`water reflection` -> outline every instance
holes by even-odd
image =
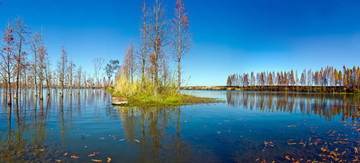
[[[327,120],[333,120],[334,116],[341,115],[342,121],[349,119],[354,121],[359,119],[359,108],[360,96],[348,95],[319,94],[308,94],[286,93],[258,92],[227,92],[227,101],[228,105],[234,107],[239,108],[243,108],[252,110],[256,110],[266,112],[277,112],[300,113],[310,115],[316,115],[326,119]]]
[[[191,155],[191,150],[189,145],[180,137],[181,129],[180,125],[181,121],[181,114],[180,107],[162,108],[148,108],[126,107],[118,107],[121,118],[123,122],[124,130],[126,137],[125,139],[130,141],[139,142],[141,145],[141,151],[137,161],[142,162],[185,162],[190,161]],[[154,158],[154,160],[149,160],[149,158]]]
[[[40,99],[33,95],[34,91],[32,89],[22,90],[17,100],[12,99],[15,105],[7,106],[6,91],[2,89],[0,91],[0,99],[1,103],[0,108],[0,113],[1,117],[0,124],[0,162],[11,162],[18,161],[22,162],[26,160],[40,161],[44,162],[51,161],[55,158],[60,157],[61,149],[55,144],[64,144],[68,138],[72,139],[73,138],[67,135],[73,130],[73,109],[76,105],[77,116],[81,116],[81,110],[86,110],[87,105],[96,106],[100,100],[108,100],[110,95],[100,96],[99,95],[100,90],[82,90],[80,94],[70,95],[70,91],[66,91],[64,98],[58,94],[58,90],[54,89],[49,90],[50,94],[41,99]],[[53,143],[49,143],[50,139],[55,140]],[[92,98],[86,98],[89,93]],[[76,98],[77,104],[72,104]],[[60,135],[54,135],[54,133],[60,133]],[[54,121],[57,125],[53,126]]]
[[[227,100],[227,104],[203,105],[159,108],[125,107],[112,107],[111,102],[111,95],[102,90],[85,89],[71,94],[67,89],[62,97],[57,89],[51,89],[42,100],[33,96],[33,91],[24,89],[18,100],[11,106],[7,105],[5,91],[0,89],[0,162],[22,162],[26,161],[43,162],[53,162],[58,159],[64,162],[91,162],[91,158],[106,162],[108,157],[112,158],[113,162],[154,162],[253,162],[259,157],[266,160],[285,161],[284,155],[298,155],[302,153],[301,157],[313,160],[322,160],[317,151],[323,149],[348,151],[342,158],[352,159],[357,155],[352,148],[358,145],[358,138],[357,123],[343,123],[338,121],[350,120],[354,122],[359,119],[358,106],[360,100],[358,96],[333,95],[250,92],[231,92],[219,91],[198,92],[202,94],[207,94],[211,97],[221,97]],[[264,141],[276,143],[274,147],[269,147],[264,151]],[[287,144],[290,143],[307,143],[306,147]],[[348,144],[334,144],[340,140]],[[319,143],[316,147],[309,144]],[[74,159],[69,156],[76,156],[80,158]],[[300,114],[310,116],[296,116]],[[88,155],[95,152],[95,156]]]

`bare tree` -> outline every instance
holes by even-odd
[[[47,90],[47,94],[48,96],[50,95],[50,91],[52,84],[52,75],[51,75],[52,73],[50,69],[50,66],[49,57],[47,57],[46,60],[45,76]]]
[[[148,35],[147,35],[149,31],[148,30],[148,11],[146,3],[144,2],[141,8],[142,8],[142,24],[140,28],[140,33],[141,39],[139,49],[140,47],[138,54],[140,59],[141,71],[141,78],[143,86],[144,88],[145,86],[145,76],[146,62],[149,51],[150,50],[149,47]]]
[[[67,59],[67,52],[64,45],[62,47],[62,54],[61,59],[58,63],[58,78],[60,86],[61,92],[60,91],[61,96],[63,96],[64,82],[66,74],[66,69],[68,60]]]
[[[35,90],[35,97],[37,97],[37,67],[38,53],[40,46],[40,42],[41,38],[40,33],[35,33],[32,37],[31,46],[31,50],[34,56],[33,65],[32,64],[33,70],[33,86]]]
[[[17,62],[16,69],[16,90],[15,97],[19,97],[19,93],[20,79],[21,70],[23,67],[22,63],[22,58],[26,53],[22,51],[23,45],[25,41],[25,39],[24,35],[28,33],[27,32],[26,29],[29,28],[24,23],[23,19],[20,17],[19,17],[14,21],[16,22],[15,27],[17,39],[17,43],[16,44],[18,52],[16,56],[16,64]]]
[[[6,81],[7,85],[7,101],[8,105],[11,105],[11,76],[13,72],[14,63],[15,59],[15,49],[14,35],[14,31],[12,26],[8,23],[4,31],[3,41],[4,39],[5,43],[5,44],[2,49],[1,47],[1,52],[0,54],[3,64],[0,65],[2,73],[3,79]]]
[[[82,67],[80,66],[77,72],[77,76],[78,80],[77,83],[78,85],[77,84],[78,88],[78,94],[80,94],[81,83],[82,73]]]
[[[182,56],[183,56],[188,52],[192,45],[192,36],[189,30],[189,27],[188,14],[184,5],[183,0],[178,0],[176,1],[175,14],[174,13],[175,17],[173,20],[172,27],[172,39],[173,37],[172,43],[173,53],[175,57],[178,64],[178,73],[177,71],[178,76],[178,80],[177,87],[178,93],[180,93],[181,77],[181,62]]]
[[[70,59],[68,67],[68,73],[69,83],[70,91],[70,95],[72,95],[73,81],[74,68],[76,67],[72,60],[73,59]]]
[[[126,53],[126,54],[124,58],[123,64],[122,69],[123,67],[124,74],[129,81],[131,81],[131,83],[133,83],[135,70],[135,58],[133,50],[134,48],[132,42],[131,43],[127,48]]]
[[[100,87],[100,81],[99,77],[100,71],[101,70],[103,65],[105,61],[103,58],[99,57],[100,58],[95,58],[93,61],[94,68],[94,72],[96,81],[96,86],[99,87]]]
[[[39,97],[41,101],[43,98],[43,89],[44,73],[44,69],[46,69],[46,64],[47,50],[42,41],[41,40],[41,43],[39,51],[39,56],[38,60],[39,64],[38,67],[39,65],[39,74],[38,72],[39,78]],[[42,40],[42,36],[41,39]]]
[[[164,5],[162,0],[155,0],[155,3],[152,10],[149,13],[149,30],[148,32],[149,44],[152,49],[154,56],[153,54],[154,74],[154,95],[156,96],[158,95],[159,73],[159,67],[161,59],[163,53],[163,49],[167,44],[168,34],[169,30],[168,29],[168,21],[166,17],[165,10],[165,5]]]

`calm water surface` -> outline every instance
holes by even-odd
[[[80,96],[75,89],[71,97],[68,91],[61,99],[54,90],[50,97],[40,101],[32,96],[30,91],[21,97],[18,105],[14,104],[11,108],[7,107],[2,90],[0,90],[0,162],[87,162],[98,161],[107,162],[109,158],[114,162],[265,162],[307,162],[311,161],[336,162],[344,162],[357,161],[360,139],[358,119],[360,97],[348,95],[333,95],[278,93],[254,92],[200,91],[183,91],[184,93],[222,99],[225,103],[159,108],[113,107],[111,103],[111,96],[103,90],[81,90]]]

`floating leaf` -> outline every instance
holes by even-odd
[[[139,140],[135,139],[134,141],[138,143],[141,142]]]
[[[121,139],[118,141],[124,141],[126,139]]]
[[[55,161],[60,163],[62,161],[57,159]]]
[[[296,145],[298,143],[288,143],[288,145]]]
[[[64,155],[65,156],[69,155],[68,154],[67,151]]]
[[[100,137],[100,139],[104,140],[106,138]]]
[[[80,158],[77,156],[73,156],[75,155],[71,156],[71,158],[76,159]]]
[[[107,161],[108,163],[111,162],[111,158],[109,157],[107,157]]]
[[[102,162],[102,160],[92,159],[93,162]]]
[[[289,160],[290,160],[290,157],[289,156],[285,156],[286,159]]]
[[[296,125],[290,125],[287,127],[296,127]]]
[[[95,151],[94,153],[87,155],[90,157],[92,157],[96,155]]]

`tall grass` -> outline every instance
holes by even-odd
[[[114,89],[114,94],[118,96],[126,97],[130,97],[142,95],[153,95],[154,93],[154,82],[152,82],[149,78],[145,78],[145,81],[143,82],[139,79],[135,79],[135,81],[130,81],[124,74],[124,77],[119,77],[121,78],[116,79],[116,83]],[[160,77],[160,82],[158,84],[158,94],[161,95],[172,95],[176,94],[176,85],[175,81],[173,77],[169,78],[171,79],[166,80],[166,82],[161,78]]]

